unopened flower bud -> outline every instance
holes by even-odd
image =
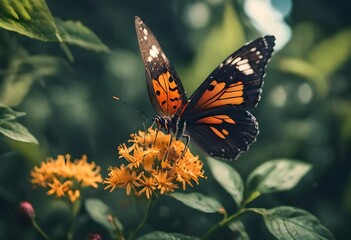
[[[34,219],[35,217],[35,212],[33,207],[31,203],[27,201],[21,201],[19,205],[19,209],[23,215],[24,214],[27,217],[31,219]]]
[[[96,233],[93,233],[89,235],[88,240],[102,240],[103,239],[101,235]]]

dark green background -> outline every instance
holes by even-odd
[[[0,29],[0,64],[2,76],[8,65],[8,60],[20,51],[27,51],[29,55],[48,54],[62,59],[55,74],[38,79],[20,104],[12,108],[28,113],[20,120],[41,143],[38,147],[17,143],[1,138],[0,187],[1,216],[0,214],[0,239],[39,239],[31,226],[17,217],[16,206],[21,200],[30,200],[37,211],[38,221],[51,237],[62,238],[68,223],[66,209],[60,201],[55,202],[42,191],[30,187],[29,170],[48,157],[70,152],[75,158],[87,153],[88,159],[102,166],[103,177],[107,176],[107,167],[118,164],[117,145],[129,139],[129,134],[143,129],[144,119],[130,107],[112,99],[113,94],[118,96],[150,118],[154,113],[148,98],[143,69],[134,28],[134,16],[139,15],[153,31],[170,60],[178,71],[189,96],[217,64],[193,70],[197,63],[207,59],[201,59],[201,51],[211,51],[210,47],[220,50],[215,59],[223,59],[237,49],[226,49],[223,36],[207,38],[214,29],[221,29],[225,8],[234,8],[240,25],[245,35],[237,36],[238,45],[260,36],[243,10],[243,1],[226,1],[230,4],[211,4],[205,3],[210,11],[210,17],[207,25],[198,29],[191,28],[184,19],[185,11],[197,1],[134,1],[90,0],[78,1],[66,0],[56,1],[48,0],[48,4],[54,16],[64,19],[79,20],[92,30],[112,50],[106,54],[97,53],[76,47],[70,47],[75,61],[70,64],[58,44],[40,42]],[[313,164],[313,169],[296,188],[290,191],[266,195],[250,204],[255,207],[295,206],[309,211],[331,230],[337,239],[348,239],[351,225],[351,184],[350,169],[351,139],[351,30],[350,3],[346,1],[313,1],[294,0],[290,14],[285,19],[292,31],[292,38],[284,48],[276,52],[268,66],[261,100],[257,108],[251,111],[259,120],[260,130],[257,142],[232,165],[245,178],[260,163],[277,158],[297,159]],[[214,214],[207,215],[190,209],[171,199],[164,197],[159,201],[143,231],[160,230],[200,236],[222,216]],[[133,229],[141,218],[131,208],[131,198],[125,198],[123,190],[117,190],[111,194],[101,189],[84,193],[88,197],[97,197],[105,201],[115,212],[127,229]],[[235,204],[210,176],[191,191],[199,191],[212,196],[224,203],[228,212],[235,213]],[[334,70],[325,75],[325,68],[311,70],[300,65],[288,65],[287,59],[295,59],[297,63],[309,62],[309,52],[320,44],[325,44],[325,54],[321,54],[321,66],[335,65]],[[243,219],[251,239],[273,239],[266,229],[260,216],[249,215]],[[90,232],[99,232],[108,240],[108,234],[104,229],[90,220],[83,209],[78,220],[77,239],[84,239]],[[301,102],[299,92],[302,86],[312,91],[312,99],[306,103]],[[213,239],[226,238],[233,239],[232,233],[224,228],[217,232]],[[333,38],[340,35],[340,41],[348,41],[350,46],[341,48]],[[199,153],[205,162],[205,155],[192,146],[193,151]],[[282,92],[286,97],[285,103],[280,102]],[[30,74],[33,69],[23,69]],[[342,61],[336,61],[343,55]]]

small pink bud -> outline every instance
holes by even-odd
[[[34,219],[35,217],[35,212],[33,207],[31,203],[27,201],[22,201],[21,203],[20,201],[19,208],[21,212],[22,213],[27,217],[31,219]]]
[[[88,240],[102,240],[103,239],[101,235],[96,233],[93,233],[89,235]]]

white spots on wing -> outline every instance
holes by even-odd
[[[145,40],[147,40],[147,36],[145,34],[143,38]]]
[[[150,56],[148,56],[147,60],[148,62],[152,62],[152,59],[154,59]]]
[[[258,48],[254,47],[250,49],[251,52],[255,52],[257,49]]]
[[[152,47],[149,52],[149,54],[152,58],[156,58],[159,54],[159,51],[155,45],[152,45]]]
[[[231,65],[235,65],[237,63],[241,60],[241,57],[238,57],[235,59],[234,60],[231,64]]]
[[[224,154],[225,150],[223,147],[221,150]]]
[[[244,59],[242,60],[237,62],[237,65],[243,65],[248,63],[250,61],[248,59]]]
[[[231,63],[233,59],[232,55],[231,57],[228,58],[225,63],[226,65]]]
[[[237,69],[241,72],[246,75],[250,75],[254,73],[254,71],[251,67],[249,63],[248,64],[249,60],[247,59],[242,59],[244,60],[237,61]]]
[[[253,70],[249,64],[247,63],[240,65],[237,67],[237,69],[246,75],[254,74],[253,73],[254,71]]]
[[[250,65],[248,64],[245,64],[238,66],[238,70],[241,71],[245,71],[251,69]]]
[[[142,29],[142,30],[145,36],[149,35],[148,34],[148,30],[145,28]]]
[[[245,70],[242,72],[246,75],[250,75],[254,73],[254,71],[251,67],[250,69]]]
[[[256,55],[260,56],[259,55],[262,53],[260,51],[256,51]]]

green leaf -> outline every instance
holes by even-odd
[[[93,220],[98,223],[105,227],[106,229],[111,231],[112,233],[114,230],[113,226],[108,220],[111,215],[112,211],[110,209],[105,203],[98,199],[91,198],[86,200],[85,201],[85,208],[88,213]],[[118,219],[114,217],[114,220],[116,224],[118,229],[121,231],[123,230],[123,226],[122,225]]]
[[[250,238],[245,229],[245,228],[244,224],[240,221],[233,221],[228,224],[229,229],[235,233],[237,233],[238,236],[235,237],[236,240],[250,240]]]
[[[265,211],[263,215],[265,223],[268,229],[277,239],[284,240],[328,240],[335,239],[331,232],[324,226],[320,222],[317,218],[308,212],[304,210],[292,207],[286,206],[282,206]]]
[[[284,159],[278,159],[263,163],[252,172],[249,176],[247,180],[247,197],[245,201],[246,204],[250,202],[259,196],[264,193],[268,193],[286,190],[288,190],[296,186],[301,179],[311,168],[310,164],[299,161]]]
[[[5,121],[13,120],[17,118],[25,115],[25,113],[23,112],[17,112],[6,106],[0,104],[0,121]]]
[[[309,54],[310,59],[312,64],[321,72],[326,76],[329,76],[334,73],[346,63],[351,56],[351,44],[350,46],[351,38],[351,27],[337,33],[332,36],[325,39],[320,43],[315,45]]]
[[[328,90],[328,86],[327,81],[324,75],[325,74],[322,74],[318,68],[317,68],[312,64],[308,62],[304,59],[290,57],[286,57],[281,59],[280,59],[277,64],[277,68],[282,71],[287,73],[296,75],[304,78],[312,84],[314,85],[319,95],[324,96],[327,94]]]
[[[178,233],[169,233],[158,231],[154,231],[156,232],[152,232],[140,237],[141,238],[137,238],[137,240],[176,240],[200,240],[200,238],[192,236],[188,236]]]
[[[97,51],[108,51],[108,48],[99,40],[95,34],[79,22],[66,21],[66,22],[58,19],[54,19],[45,1],[43,0],[25,0],[21,1],[15,0],[0,1],[0,27],[38,40],[63,43],[74,44],[89,49]]]
[[[34,82],[41,79],[45,77],[52,76],[58,73],[62,69],[63,63],[61,59],[55,57],[44,55],[37,55],[35,56],[22,56],[15,58],[11,61],[1,87],[0,90],[0,102],[1,102],[9,106],[15,106],[22,102],[22,101],[29,91]]]
[[[43,41],[56,41],[61,42],[63,41],[59,38],[59,34],[52,15],[45,1],[43,0],[25,0],[21,1],[15,0],[9,0],[5,1],[0,1],[0,27],[1,27],[10,31],[14,31],[23,35]]]
[[[55,18],[55,22],[58,28],[63,41],[69,44],[73,44],[84,48],[100,52],[107,52],[109,51],[108,47],[101,42],[101,41],[91,30],[84,26],[81,22],[67,21],[63,21],[59,19]]]
[[[241,203],[243,198],[243,193],[244,189],[243,182],[238,172],[233,168],[229,165],[223,162],[224,161],[219,161],[209,157],[207,159],[212,174],[216,180],[232,197],[239,207]]]
[[[217,212],[222,213],[225,211],[224,208],[220,202],[219,202],[215,199],[211,197],[206,196],[200,193],[187,193],[189,194],[181,193],[173,193],[169,195],[186,205],[197,210],[207,213],[213,213]]]
[[[30,134],[28,130],[22,125],[20,123],[7,121],[0,121],[0,133],[1,133],[7,137],[8,137],[14,140],[23,142],[30,143],[38,144],[38,142],[34,136]]]

